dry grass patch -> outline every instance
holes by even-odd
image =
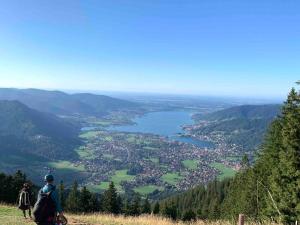
[[[228,225],[237,224],[224,221],[215,221],[211,222],[207,221],[198,221],[190,223],[179,221],[176,222],[165,218],[153,216],[149,215],[148,217],[147,215],[136,217],[132,217],[118,216],[103,214],[95,214],[91,215],[70,215],[68,216],[76,221],[81,221],[83,224],[86,223],[90,225]],[[251,223],[245,223],[245,225],[261,225],[263,224]],[[279,224],[271,223],[266,223],[266,225],[277,225]]]
[[[114,215],[102,214],[80,215],[67,214],[66,216],[69,221],[69,225],[231,225],[237,223],[232,223],[224,221],[213,221],[215,222],[202,221],[192,222],[194,223],[175,222],[171,220],[165,218],[148,215],[145,215],[137,217],[113,216]],[[22,217],[22,212],[16,208],[18,207],[0,204],[0,225],[35,225],[35,223],[28,219],[26,220]],[[263,224],[251,223],[247,223],[244,225],[261,225]],[[280,225],[273,223],[265,223],[265,225]]]

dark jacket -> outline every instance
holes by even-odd
[[[19,209],[24,210],[30,209],[30,204],[31,206],[30,199],[30,194],[28,189],[24,188],[23,188],[20,193],[19,198]]]
[[[59,214],[60,213],[62,212],[62,208],[59,200],[58,193],[55,186],[51,184],[47,184],[42,188],[40,189],[38,197],[39,199],[41,195],[41,193],[47,193],[51,191],[52,191],[51,196],[52,200],[55,202],[56,210]]]

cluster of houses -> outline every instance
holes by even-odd
[[[124,180],[120,183],[124,189],[132,189],[136,187],[148,185],[156,185],[162,187],[172,185],[179,190],[185,190],[199,183],[206,183],[216,177],[220,172],[210,165],[215,162],[220,162],[230,167],[238,169],[239,162],[225,160],[227,155],[236,154],[237,146],[229,146],[219,137],[216,142],[214,149],[201,148],[191,144],[168,140],[168,139],[157,135],[136,133],[124,133],[108,131],[103,131],[93,138],[87,140],[84,150],[90,153],[91,157],[82,158],[80,162],[91,175],[86,179],[86,184],[98,184],[104,181],[109,181],[116,171],[125,169],[135,178],[128,180]],[[181,177],[175,182],[169,182],[162,177],[169,173],[178,173]],[[192,159],[198,162],[197,167],[192,169],[184,166],[183,161]],[[196,138],[209,140],[209,137],[197,137]]]

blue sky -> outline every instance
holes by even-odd
[[[300,76],[300,1],[296,0],[175,0],[96,0],[34,0],[0,0],[0,87],[31,87],[53,89],[65,89],[147,92],[207,95],[221,95],[271,97],[284,97]]]

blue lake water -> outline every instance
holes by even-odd
[[[178,133],[184,133],[184,130],[182,128],[183,125],[193,124],[193,121],[191,117],[191,113],[186,111],[165,111],[159,112],[148,113],[141,117],[136,118],[132,121],[136,124],[130,125],[113,126],[107,129],[112,130],[126,132],[131,132],[150,133],[169,137],[170,139],[182,142],[193,144],[202,147],[212,148],[214,146],[212,142],[197,140],[191,137],[184,137],[178,136]]]

